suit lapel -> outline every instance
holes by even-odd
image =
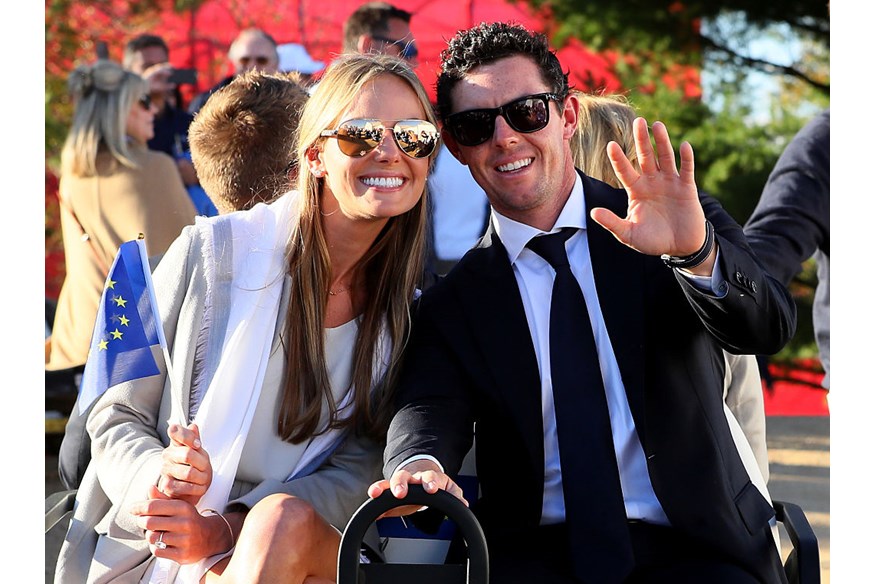
[[[644,421],[643,413],[644,369],[642,348],[644,344],[643,295],[645,289],[643,255],[618,242],[611,233],[590,218],[590,210],[595,207],[604,207],[623,217],[627,210],[627,199],[625,193],[581,174],[585,192],[588,244],[600,306],[624,384],[629,404],[637,426]]]
[[[472,327],[497,391],[497,399],[505,404],[505,409],[514,419],[509,421],[510,426],[519,428],[530,451],[530,460],[539,468],[543,468],[543,431],[541,411],[541,385],[535,353],[518,286],[504,246],[491,227],[476,250],[471,252],[461,267],[469,272],[465,287],[457,287],[468,321],[476,324]]]

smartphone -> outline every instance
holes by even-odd
[[[197,81],[197,72],[195,69],[187,68],[174,68],[168,77],[168,82],[173,83],[178,85],[183,84],[189,84],[194,85]]]
[[[95,46],[96,50],[96,55],[97,59],[109,59],[109,52],[108,47],[106,41],[97,41]]]

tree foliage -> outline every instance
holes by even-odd
[[[829,47],[829,15],[827,3],[822,0],[723,0],[719,1],[637,0],[529,0],[538,9],[550,9],[558,23],[553,36],[559,44],[569,37],[578,38],[595,50],[615,50],[621,53],[637,55],[652,63],[700,66],[703,59],[726,64],[741,70],[752,70],[795,78],[825,94],[829,94],[829,79],[796,63],[784,64],[750,54],[747,50],[748,42],[780,26],[802,42]],[[703,27],[704,22],[715,21],[719,18],[728,25],[720,27]]]

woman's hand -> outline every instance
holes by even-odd
[[[226,525],[220,516],[212,515],[202,516],[192,504],[180,499],[170,499],[153,486],[149,490],[149,499],[133,504],[129,510],[131,514],[137,516],[137,525],[145,530],[145,538],[154,556],[161,558],[167,558],[182,564],[194,563],[204,558],[227,551],[234,545]]]
[[[199,429],[195,423],[185,427],[172,423],[168,428],[170,444],[163,452],[163,463],[157,489],[167,498],[183,500],[193,506],[198,502],[212,482],[212,467],[208,453],[202,447],[200,439]]]

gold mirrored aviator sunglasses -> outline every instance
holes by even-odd
[[[320,135],[326,137],[337,138],[340,151],[349,157],[363,157],[375,149],[384,139],[387,127],[381,120],[360,118],[343,121],[336,130],[323,130]],[[391,129],[392,136],[400,150],[410,157],[416,159],[429,156],[436,148],[439,137],[439,133],[436,127],[428,121],[416,119],[397,120]]]

